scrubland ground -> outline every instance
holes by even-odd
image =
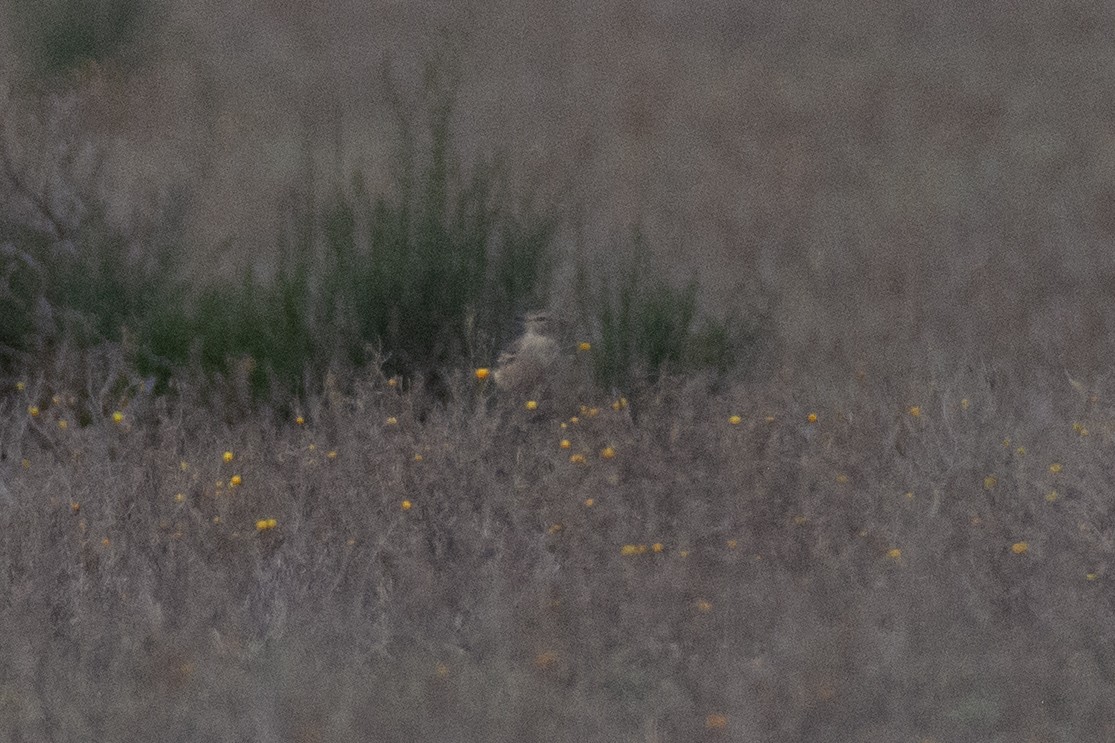
[[[8,740],[633,740],[1071,741],[1111,737],[1115,650],[1111,641],[1113,389],[1078,392],[1056,377],[1038,392],[995,370],[982,369],[895,386],[863,374],[833,388],[802,388],[786,380],[746,383],[713,394],[694,380],[668,379],[633,400],[594,399],[571,411],[504,398],[462,371],[447,404],[427,408],[420,393],[375,376],[358,381],[351,396],[311,402],[299,420],[252,417],[226,424],[199,406],[136,398],[121,413],[79,428],[65,396],[28,414],[42,392],[33,381],[4,398],[0,574],[3,588],[0,717]]]
[[[845,0],[830,4],[598,1],[574,4],[339,0],[324,6],[239,0],[157,3],[0,0],[0,741],[864,741],[925,743],[1115,741],[1115,604],[1112,593],[1115,226],[1115,19],[1104,3]],[[581,376],[528,404],[476,376],[514,338],[516,314],[546,307],[569,321],[563,347]]]

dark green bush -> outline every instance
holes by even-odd
[[[137,56],[136,52],[151,32],[157,6],[148,0],[12,0],[9,5],[10,20],[23,54],[33,70],[47,77],[63,75],[91,63],[102,64],[112,61],[129,62]]]
[[[578,267],[578,289],[581,320],[595,339],[591,348],[595,381],[600,387],[630,390],[658,381],[663,375],[707,372],[719,379],[748,360],[759,339],[759,320],[745,321],[732,311],[716,317],[698,312],[698,283],[692,280],[680,288],[673,286],[652,268],[647,246],[637,229],[630,248],[614,269],[593,270],[583,262]],[[593,281],[590,274],[603,277]]]

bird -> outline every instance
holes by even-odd
[[[557,320],[548,311],[532,311],[523,316],[524,333],[499,355],[493,376],[496,385],[501,391],[524,394],[544,387],[560,373],[560,346],[553,336]]]

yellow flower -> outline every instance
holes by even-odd
[[[235,474],[230,478],[229,485],[231,487],[239,487],[242,483],[242,478],[240,474]]]
[[[728,420],[729,424],[734,425],[740,425],[742,421],[741,416],[737,415],[731,415]]]
[[[901,558],[902,552],[900,548],[891,548],[887,553],[887,557],[891,559],[897,560]]]
[[[586,415],[591,418],[591,417],[595,417],[600,414],[600,409],[597,407],[591,407],[586,411]]]
[[[559,523],[554,523],[547,529],[547,533],[551,535],[556,534],[563,530],[563,525]]]
[[[1098,574],[1094,573],[1095,572],[1090,572],[1086,574],[1086,580],[1090,581],[1094,581],[1098,578]]]
[[[222,456],[223,457],[223,461],[227,463],[232,461],[235,457],[231,451],[225,451]]]
[[[174,499],[176,503],[181,503],[185,501],[185,495],[180,492],[175,494]]]
[[[1056,501],[1058,499],[1059,495],[1056,490],[1051,490],[1046,494],[1045,499],[1046,501],[1051,503]]]
[[[490,374],[490,368],[481,367],[476,369],[474,373],[476,379],[483,381],[488,378]]]
[[[983,486],[985,490],[990,490],[994,488],[997,484],[997,477],[993,475],[989,475],[984,478],[983,482]]]
[[[396,378],[392,377],[391,379],[387,380],[387,386],[390,388],[394,388],[397,386],[398,382]]]
[[[812,412],[808,414],[807,419],[810,424],[814,423],[817,421],[818,417],[816,413]]]
[[[71,502],[70,507],[72,512],[77,513],[79,512],[81,507],[79,502]]]
[[[385,423],[389,426],[393,426],[397,425],[398,421],[396,417],[392,416],[386,419]]]
[[[683,559],[688,557],[691,551],[684,549],[678,551],[678,556]]]
[[[738,546],[738,541],[735,539],[730,539],[726,541],[726,546],[730,549],[736,549]]]
[[[806,516],[802,515],[797,515],[792,518],[795,525],[801,525],[805,524],[807,520]]]
[[[594,506],[595,502],[593,498],[589,497],[591,498],[587,498],[583,501],[583,505],[590,508]]]
[[[1028,550],[1028,543],[1024,541],[1020,541],[1012,544],[1011,549],[1012,553],[1018,555],[1026,553]]]
[[[698,599],[696,602],[696,607],[698,611],[702,613],[706,613],[710,612],[713,608],[711,602],[704,599]]]
[[[124,414],[120,411],[115,411],[112,415],[112,420],[117,424],[121,424],[124,418]]]
[[[257,530],[262,532],[273,529],[277,526],[277,520],[273,518],[263,519],[257,520],[255,525]]]
[[[571,441],[567,439],[562,439],[560,443],[560,448],[567,449],[571,448]]]
[[[405,511],[409,511],[414,506],[410,500],[403,500],[401,503],[401,508]]]
[[[17,391],[24,391],[26,387],[25,382],[21,381],[16,382],[16,387]]]
[[[627,556],[644,554],[646,551],[646,545],[626,544],[621,547],[621,554]]]
[[[537,668],[545,670],[553,666],[558,661],[559,657],[555,651],[551,650],[546,650],[537,654],[535,658],[534,663]]]
[[[921,414],[921,407],[916,405],[909,408],[908,413],[913,417],[918,418]]]
[[[440,679],[444,679],[448,677],[450,670],[448,666],[444,663],[439,662],[436,666],[434,672],[436,677]]]
[[[570,418],[569,423],[575,425],[580,422],[579,421],[579,417],[575,416],[574,416]]]
[[[538,407],[538,402],[534,400],[528,400],[525,404],[525,408],[530,411],[535,411]]]
[[[588,341],[584,341],[578,344],[578,350],[581,352],[587,352],[591,350],[591,343],[587,342]]]
[[[34,417],[38,417],[40,413],[39,407],[35,405],[28,406],[28,412],[30,416]]]
[[[768,423],[773,423],[777,419],[773,416],[767,415],[764,420]]]
[[[300,415],[295,418],[295,423],[300,426],[304,425],[305,421],[304,417]]]
[[[184,472],[188,470],[189,468],[189,464],[185,460],[181,460],[179,466],[180,470]]]
[[[965,398],[960,401],[960,406],[962,410],[967,411],[970,405],[969,399]]]
[[[62,430],[67,430],[68,426],[68,422],[64,419],[62,419],[58,421],[58,427]]]
[[[335,460],[337,457],[337,452],[334,450],[329,450],[326,455],[327,459],[331,460]]]
[[[849,478],[846,474],[842,473],[838,473],[836,476],[836,482],[843,484],[848,482]]]
[[[616,453],[614,448],[610,446],[601,449],[600,456],[605,459],[610,459],[615,457]]]
[[[584,455],[579,453],[576,453],[570,456],[570,462],[579,464],[581,463],[585,463],[586,459]]]
[[[651,547],[652,552],[656,553],[661,553],[664,549],[664,544],[655,542]]]
[[[1061,463],[1053,463],[1049,465],[1049,471],[1054,474],[1060,473],[1062,471],[1063,467]]]
[[[705,727],[711,730],[721,730],[726,728],[728,723],[728,719],[725,715],[717,713],[713,713],[706,716]]]
[[[414,456],[414,461],[417,462],[422,462],[424,458],[422,454],[417,452]]]
[[[111,542],[111,541],[108,537],[104,537],[101,541],[102,546],[110,546]]]

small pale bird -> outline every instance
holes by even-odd
[[[524,394],[544,387],[560,373],[561,357],[559,344],[553,337],[556,321],[547,311],[528,312],[523,318],[524,332],[512,345],[499,356],[496,367],[493,371],[493,380],[501,390]]]

